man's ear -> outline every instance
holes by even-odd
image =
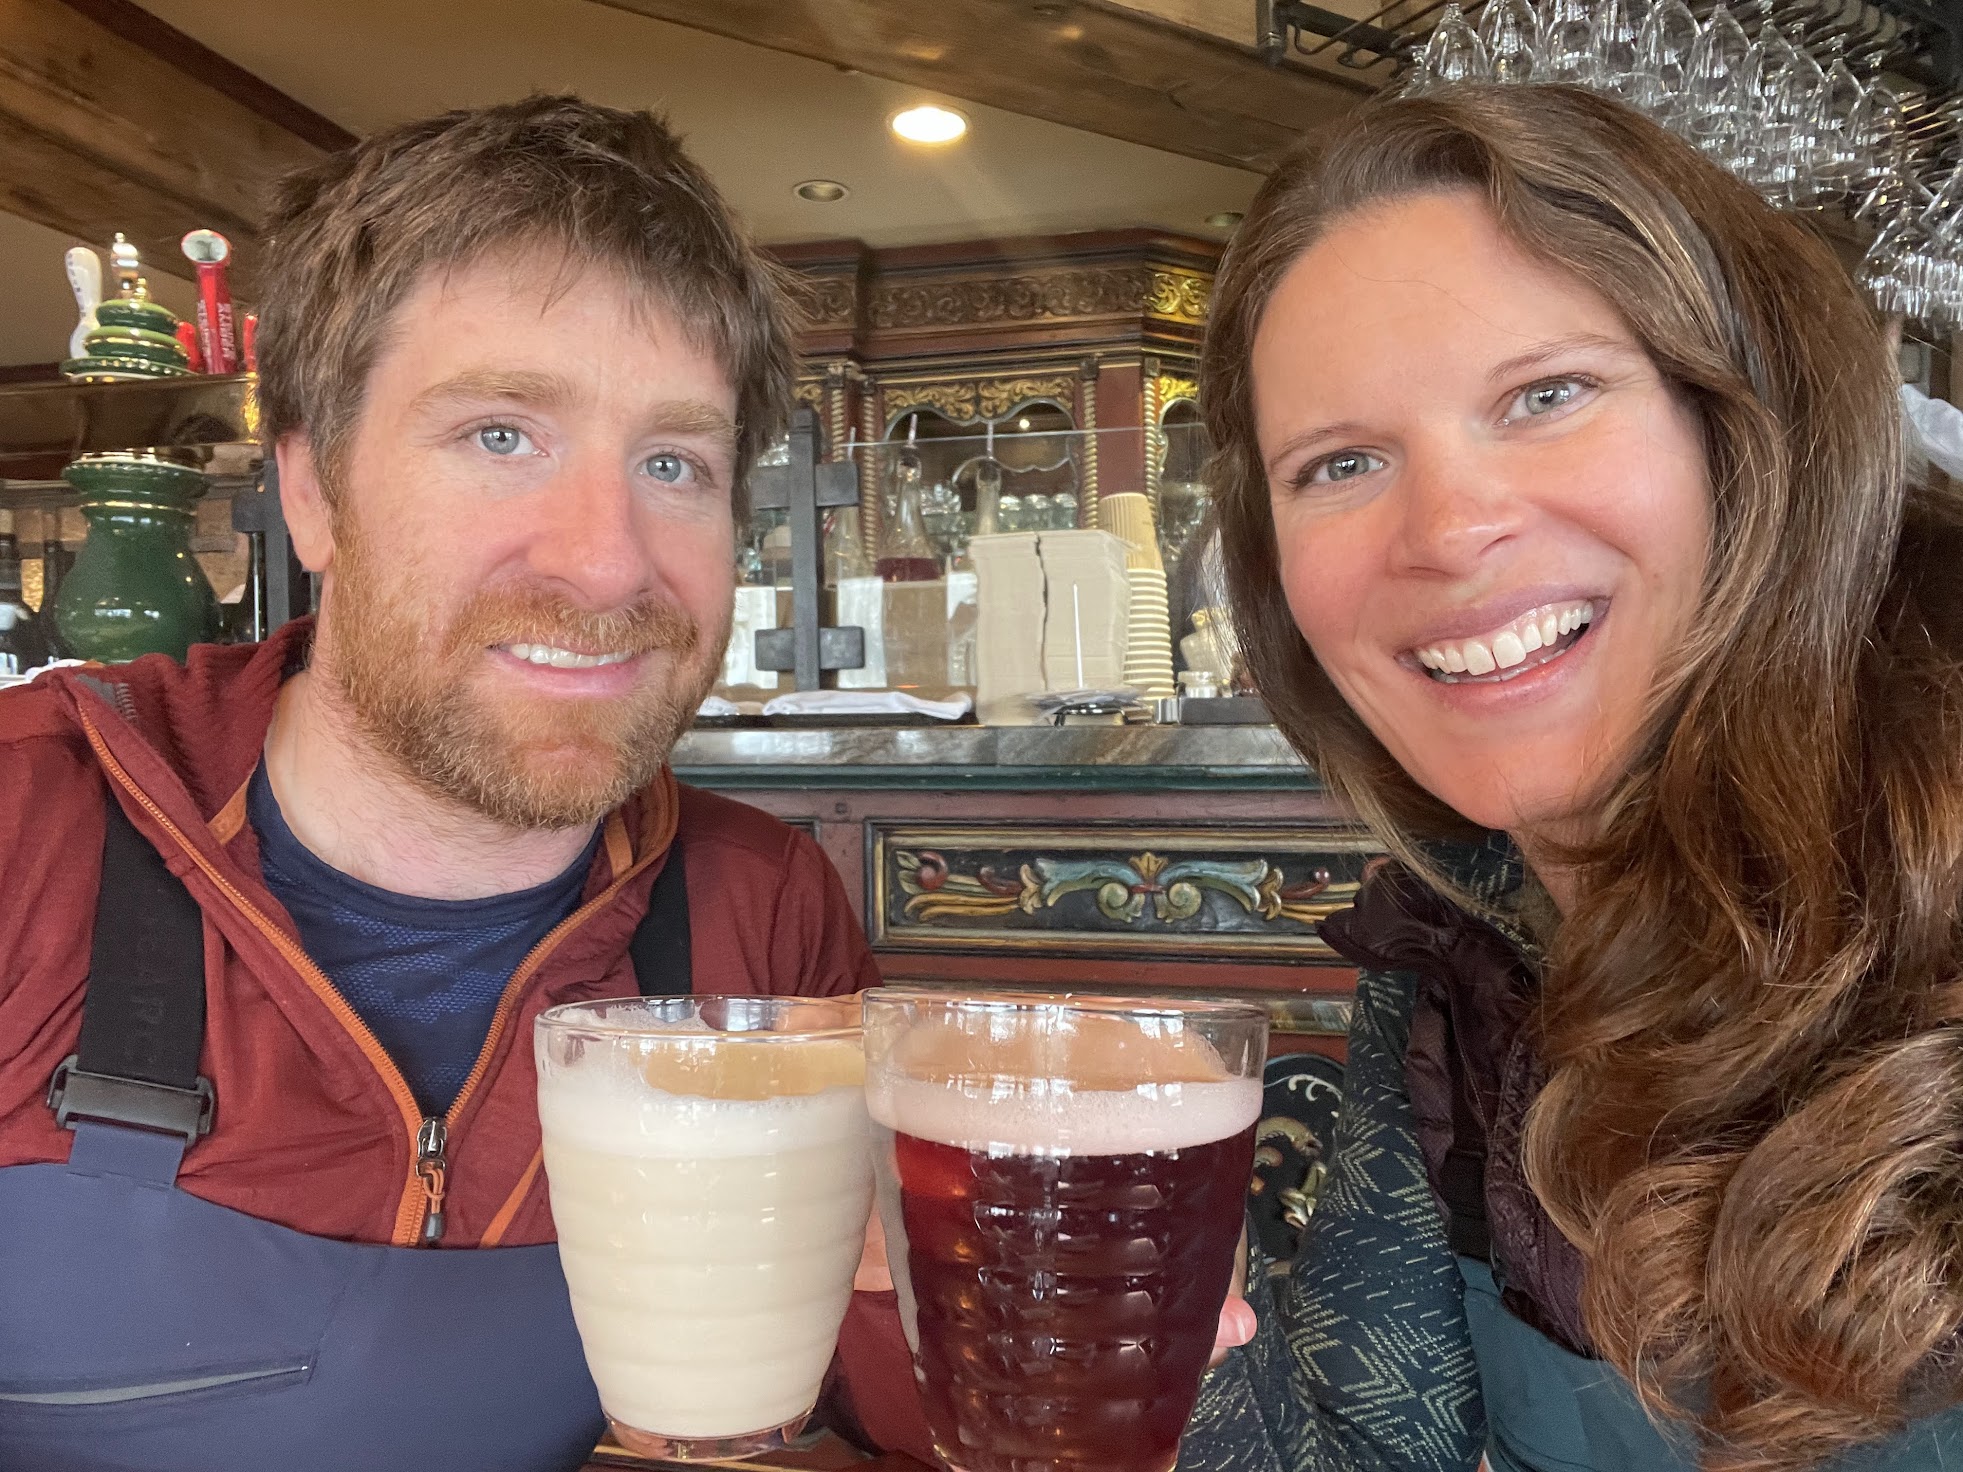
[[[308,437],[302,430],[282,435],[275,448],[282,511],[294,551],[304,568],[317,575],[325,574],[333,561],[334,547],[331,518]]]

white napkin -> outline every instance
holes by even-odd
[[[1905,419],[1913,444],[1930,461],[1952,478],[1963,479],[1963,409],[1944,401],[1932,399],[1905,383],[1900,390]]]
[[[696,712],[697,718],[726,718],[735,717],[741,714],[741,708],[734,702],[712,694],[704,699]]]
[[[945,701],[928,700],[897,691],[820,690],[789,693],[775,697],[763,706],[764,715],[919,714],[946,721],[959,720],[973,709],[973,700],[965,692]]]

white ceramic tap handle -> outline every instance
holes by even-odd
[[[80,313],[80,319],[70,338],[69,356],[75,359],[86,354],[85,336],[96,326],[96,309],[102,301],[103,264],[99,255],[89,247],[77,246],[69,249],[65,257],[66,273]]]

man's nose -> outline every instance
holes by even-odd
[[[528,548],[528,561],[534,574],[562,586],[573,602],[594,609],[619,608],[644,596],[655,577],[646,539],[645,517],[636,504],[635,489],[627,472],[618,466],[575,460],[545,488]]]
[[[1490,552],[1520,532],[1527,508],[1501,468],[1469,448],[1440,446],[1414,451],[1408,459],[1399,490],[1400,519],[1394,553],[1406,570],[1461,576],[1473,572]]]

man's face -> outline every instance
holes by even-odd
[[[734,391],[721,364],[690,341],[671,312],[609,271],[570,274],[557,254],[519,253],[426,277],[401,306],[371,373],[350,447],[330,485],[324,586],[315,670],[337,688],[360,733],[425,788],[517,828],[573,827],[594,821],[653,777],[714,680],[729,632],[733,589]]]

